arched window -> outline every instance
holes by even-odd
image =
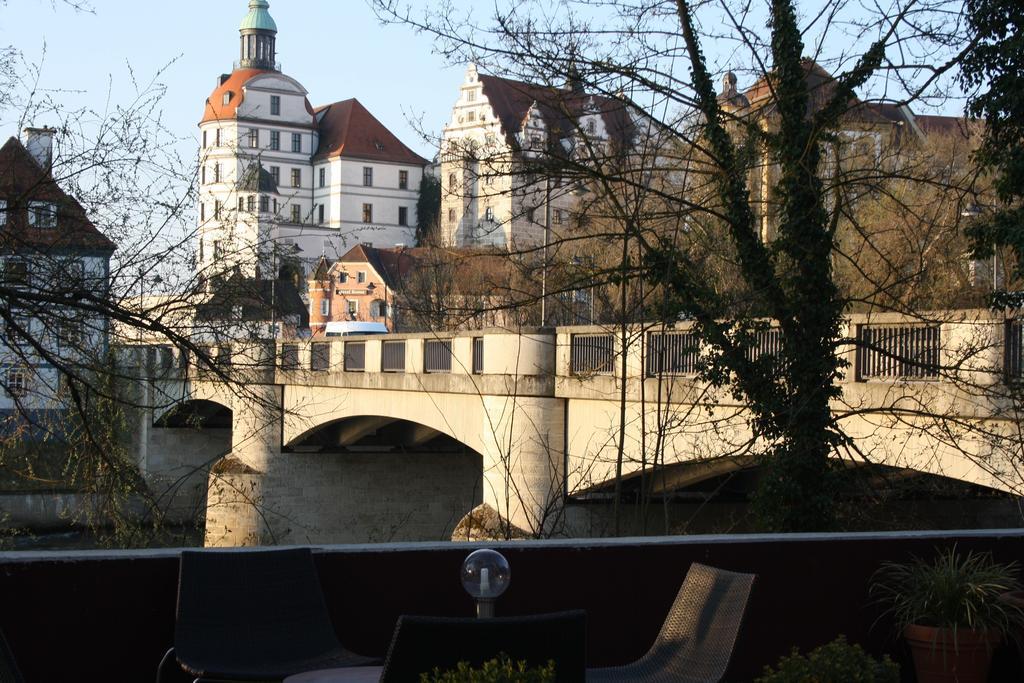
[[[454,190],[457,182],[456,175],[455,173],[450,173],[448,181],[450,191]]]

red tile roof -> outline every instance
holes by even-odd
[[[0,229],[0,250],[9,253],[25,249],[38,250],[93,250],[103,252],[113,252],[116,246],[90,222],[82,206],[59,187],[48,170],[44,170],[18,139],[11,137],[0,149],[0,198],[7,201],[7,224]],[[46,201],[57,205],[57,224],[55,228],[36,228],[28,224],[27,209],[29,201]]]
[[[400,163],[423,166],[429,162],[406,146],[365,108],[357,99],[353,98],[316,108],[319,118],[319,147],[313,160],[341,157]]]
[[[800,61],[804,72],[809,96],[808,111],[817,111],[831,100],[835,92],[836,82],[834,76],[811,59],[805,58]],[[867,105],[854,96],[849,102],[847,111],[855,114],[858,119],[867,123],[893,123],[902,118],[893,106],[893,111],[881,111],[877,105]],[[765,108],[769,112],[774,106],[775,93],[770,82],[772,74],[761,76],[745,93],[753,109]]]
[[[480,75],[483,92],[502,125],[508,142],[514,149],[519,146],[514,136],[519,132],[532,105],[536,102],[546,125],[555,139],[575,133],[576,126],[573,120],[583,115],[588,104],[592,102],[602,117],[609,135],[616,141],[626,141],[634,133],[634,126],[624,104],[613,98],[600,95],[594,95],[566,88],[542,86],[490,75]]]
[[[344,264],[363,263],[369,264],[386,284],[390,289],[400,289],[404,280],[415,269],[417,264],[416,253],[423,250],[404,248],[400,247],[383,249],[359,244],[348,251],[335,262],[332,270]]]
[[[277,73],[269,70],[268,69],[238,69],[232,72],[221,84],[217,86],[206,101],[204,114],[200,123],[237,118],[237,109],[244,100],[244,85],[259,75]],[[223,97],[225,93],[232,93],[228,104],[223,104]],[[312,117],[314,111],[307,99],[304,104]]]

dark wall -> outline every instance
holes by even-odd
[[[884,622],[871,629],[878,612],[870,607],[867,588],[870,575],[882,561],[904,559],[911,553],[927,555],[936,547],[956,543],[961,550],[990,550],[1000,560],[1024,560],[1024,531],[822,536],[688,537],[598,542],[531,542],[496,544],[512,563],[512,585],[496,606],[499,614],[525,614],[574,608],[587,609],[590,665],[625,663],[641,655],[652,641],[691,561],[732,569],[759,574],[728,680],[749,681],[793,646],[808,649],[844,634],[875,652],[889,652],[909,670],[909,661]],[[0,623],[29,681],[92,680],[152,681],[158,661],[172,640],[177,578],[177,555],[170,550],[117,553],[0,553]],[[458,570],[471,545],[400,545],[326,548],[316,554],[322,582],[341,642],[363,654],[383,656],[398,614],[472,615],[474,605],[459,585]],[[1000,652],[992,681],[1024,679],[1014,652]]]

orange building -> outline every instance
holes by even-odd
[[[310,305],[310,328],[314,337],[323,336],[326,323],[334,321],[383,322],[391,332],[395,329],[394,320],[395,298],[399,284],[414,266],[414,260],[408,249],[400,248],[381,249],[361,244],[351,249],[331,266],[323,256],[307,282]]]

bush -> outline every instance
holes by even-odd
[[[839,636],[835,641],[812,650],[807,656],[801,656],[795,647],[791,655],[780,660],[775,670],[767,666],[764,674],[756,683],[900,683],[899,667],[886,656],[880,661],[867,654],[859,645],[847,643],[844,636]]]
[[[481,668],[472,668],[468,662],[459,662],[455,669],[442,672],[436,667],[432,673],[421,673],[419,683],[552,683],[556,680],[554,661],[549,661],[545,667],[529,668],[526,661],[513,662],[503,653],[500,657],[484,662]]]

